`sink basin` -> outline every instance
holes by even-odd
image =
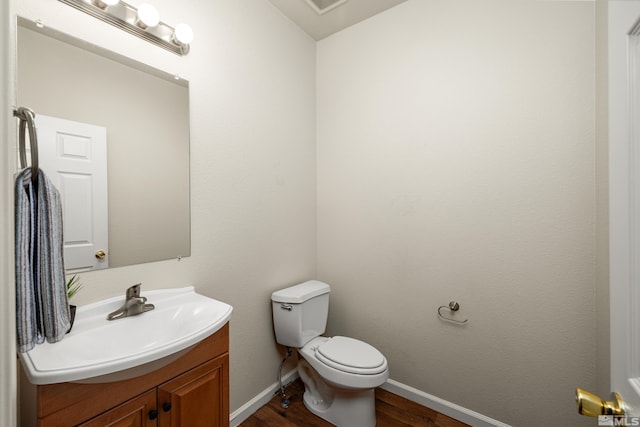
[[[147,302],[156,305],[154,310],[135,316],[109,321],[105,318],[109,313],[119,308],[124,303],[124,296],[111,298],[88,305],[78,307],[72,331],[62,341],[53,344],[45,343],[37,346],[31,351],[19,355],[29,381],[33,384],[47,384],[63,382],[79,382],[96,383],[118,381],[139,376],[160,368],[178,358],[192,347],[224,326],[230,318],[232,310],[230,305],[199,294],[191,287],[161,290],[143,291],[141,295],[147,297]]]

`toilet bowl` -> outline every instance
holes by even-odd
[[[274,293],[272,299],[274,326],[277,342],[288,347],[296,347],[300,356],[298,363],[298,372],[305,386],[304,401],[305,406],[309,411],[339,427],[372,427],[376,425],[374,388],[383,384],[390,377],[386,358],[374,347],[362,341],[344,336],[324,337],[328,312],[330,286],[320,281],[309,281]]]
[[[332,338],[322,337],[315,338],[298,351],[302,358],[298,363],[298,372],[305,386],[303,401],[308,410],[318,416],[340,427],[372,427],[376,425],[374,388],[383,384],[389,377],[387,361],[379,351],[365,342],[346,337],[337,336]]]
[[[319,375],[322,379],[331,385],[347,390],[351,389],[374,388],[383,384],[388,378],[388,368],[386,358],[374,347],[362,341],[347,337],[337,336],[332,338],[320,337],[313,339],[302,348],[297,351]]]

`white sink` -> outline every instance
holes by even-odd
[[[125,296],[112,298],[88,305],[78,307],[72,331],[60,342],[53,344],[45,343],[37,346],[29,352],[19,354],[29,381],[34,384],[48,384],[62,382],[83,382],[94,383],[118,381],[139,376],[160,368],[181,356],[192,347],[224,326],[230,318],[233,309],[230,305],[199,294],[191,287],[161,290],[142,291],[141,295],[148,298],[147,303],[155,304],[155,309],[138,315],[111,321],[106,320],[107,315],[121,307]]]

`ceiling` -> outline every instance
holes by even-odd
[[[323,4],[318,0],[268,0],[278,9],[307,33],[316,40],[320,40],[332,34],[395,6],[407,0],[348,0],[342,3],[338,1],[334,8],[327,8],[325,13],[321,14],[309,3]]]

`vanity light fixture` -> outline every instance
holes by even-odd
[[[161,21],[158,10],[153,6],[147,3],[143,3],[137,8],[119,0],[58,0],[61,2],[73,7],[101,20],[139,37],[149,42],[182,56],[188,54],[193,37],[193,31],[187,24],[178,24],[175,28]]]

